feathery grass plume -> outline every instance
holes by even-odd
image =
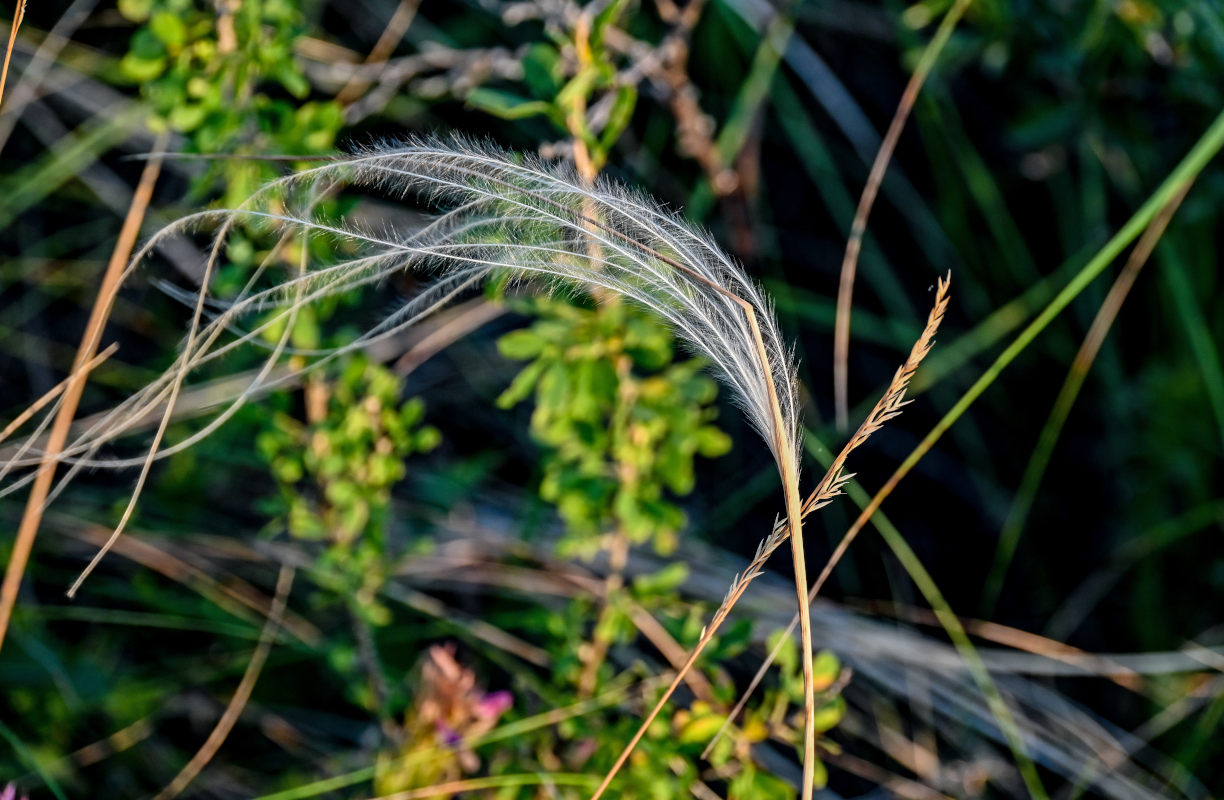
[[[283,350],[315,358],[311,366],[394,335],[499,271],[517,280],[538,279],[555,292],[597,287],[625,296],[662,316],[690,348],[709,359],[779,462],[798,468],[796,399],[793,364],[765,296],[713,242],[644,196],[604,181],[589,189],[563,169],[531,161],[517,163],[506,154],[468,144],[415,141],[402,146],[364,150],[346,159],[283,178],[261,189],[240,208],[191,214],[157,233],[135,256],[128,275],[167,238],[214,224],[221,227],[209,255],[213,264],[237,223],[327,240],[343,257],[325,265],[309,264],[303,273],[257,289],[273,258],[265,259],[236,299],[222,302],[203,293],[190,298],[211,316],[194,343],[180,354],[175,365],[191,373],[244,345],[263,346],[261,336],[282,326],[288,313],[326,298],[376,284],[401,271],[414,271],[437,279],[345,346],[329,350]],[[340,185],[418,199],[447,210],[424,228],[406,236],[394,231],[375,232],[323,217],[293,198],[312,197]],[[69,446],[64,461],[89,467],[136,466],[144,459],[102,460],[80,456],[123,435],[137,414],[146,413],[167,396],[174,370],[169,370]],[[32,445],[4,468],[31,466],[38,453]],[[258,324],[244,331],[241,324],[258,316]],[[232,341],[220,343],[226,330],[238,334]],[[158,459],[176,451],[174,447],[158,451]]]
[[[804,639],[811,643],[800,523],[798,421],[793,361],[768,302],[756,285],[708,238],[643,195],[603,180],[590,187],[568,170],[466,143],[414,140],[400,146],[371,148],[267,184],[238,208],[191,214],[156,234],[134,257],[125,278],[170,237],[214,225],[217,229],[186,342],[175,363],[163,375],[101,419],[64,448],[57,461],[71,465],[48,500],[53,499],[83,467],[140,467],[140,476],[112,544],[129,518],[153,463],[206,437],[260,390],[276,382],[271,371],[282,353],[294,352],[316,367],[344,353],[392,336],[494,275],[541,282],[552,290],[619,294],[660,315],[692,350],[706,357],[770,448],[782,477]],[[287,346],[289,323],[301,307],[377,283],[404,270],[432,276],[435,281],[345,346],[328,350],[295,350]],[[189,376],[244,345],[256,346],[279,326],[281,333],[251,385],[199,431],[172,445],[161,446],[179,391]],[[269,281],[277,250],[264,259],[235,298],[222,304],[208,297],[209,285],[227,240],[238,226],[262,229],[286,242],[296,239],[302,258],[320,241],[336,256],[327,264],[302,263],[299,274]],[[342,187],[408,199],[443,211],[429,225],[411,233],[368,230],[321,214],[319,199]],[[161,413],[161,422],[146,456],[131,458],[100,458],[99,451],[131,429],[143,416]],[[814,742],[810,644],[804,651],[806,731],[804,797],[811,795]],[[34,446],[40,426],[11,461],[0,467],[0,481],[16,466],[36,466],[40,454]],[[110,546],[108,542],[69,591],[74,591]],[[0,489],[0,497],[34,479],[27,475]]]
[[[848,456],[886,423],[900,414],[907,402],[905,395],[912,377],[930,349],[947,308],[951,275],[937,281],[936,298],[923,330],[911,349],[906,361],[900,366],[880,399],[833,461],[817,486],[800,507],[801,518],[825,506],[839,494],[854,474],[844,472]],[[595,797],[599,796],[626,761],[646,731],[748,587],[760,574],[768,558],[786,540],[791,529],[800,529],[779,518],[768,536],[760,542],[753,559],[745,570],[734,577],[721,603],[689,656],[605,778]],[[756,676],[752,685],[706,749],[706,754],[742,706],[793,631],[796,621],[802,626],[803,615],[839,557],[835,551],[800,607],[800,612]],[[801,645],[810,650],[810,632]]]

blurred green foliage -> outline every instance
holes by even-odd
[[[731,534],[775,506],[776,475],[744,458],[724,458],[738,429],[718,416],[717,386],[649,313],[605,298],[505,299],[527,326],[501,335],[468,393],[422,389],[361,356],[342,358],[301,388],[276,393],[156,477],[138,535],[162,555],[105,569],[76,606],[55,601],[79,564],[76,518],[107,521],[118,489],[104,483],[64,495],[69,518],[45,533],[0,664],[0,782],[12,775],[33,796],[145,796],[161,787],[200,744],[245,668],[262,622],[267,546],[293,553],[302,569],[291,607],[306,616],[278,640],[247,715],[195,787],[222,797],[285,790],[298,797],[413,791],[444,780],[489,779],[482,796],[535,798],[546,790],[518,782],[525,774],[564,798],[584,796],[631,736],[665,666],[654,637],[691,647],[709,610],[685,586],[703,564],[630,571],[632,547],[675,555],[690,526]],[[119,0],[123,31],[116,46],[65,50],[62,60],[96,87],[117,86],[150,124],[193,154],[329,154],[340,140],[460,126],[574,158],[585,178],[611,169],[704,217],[764,275],[807,356],[812,434],[832,443],[838,434],[819,423],[834,271],[868,160],[907,75],[948,3],[787,5],[776,19],[747,23],[741,2],[709,2],[692,34],[692,89],[742,189],[715,204],[695,173],[665,91],[624,36],[655,44],[672,23],[666,2],[592,4],[593,14],[538,18],[526,3],[515,25],[493,4],[423,4],[403,48],[419,60],[359,66],[392,6],[339,7],[275,0]],[[978,2],[954,36],[918,103],[872,220],[856,299],[854,395],[872,392],[908,342],[922,290],[948,267],[956,269],[956,308],[930,363],[930,393],[904,419],[951,405],[969,379],[1151,189],[1223,104],[1224,26],[1211,4]],[[1224,440],[1218,223],[1221,178],[1205,173],[1169,233],[1111,337],[1067,428],[1018,549],[996,619],[1095,649],[1178,648],[1187,637],[1211,637],[1224,560],[1202,542],[1219,531],[1220,442]],[[908,482],[917,486],[896,516],[960,612],[977,609],[995,540],[1049,400],[1105,288],[1093,287],[1026,357],[1034,363],[980,403]],[[5,360],[28,364],[0,377],[15,386],[67,360],[56,336],[22,332],[30,320],[66,330],[116,227],[83,220],[98,208],[95,168],[127,133],[119,114],[89,120],[56,147],[24,140],[0,189],[14,259],[2,271],[27,283],[30,301],[0,305]],[[727,798],[791,798],[794,790],[759,755],[796,752],[801,679],[795,643],[706,762],[699,758],[756,662],[743,656],[754,631],[733,624],[698,663],[709,696],[686,698],[655,722],[615,788],[622,797],[689,797],[705,783]],[[552,551],[510,545],[471,568],[504,567],[477,593],[445,569],[445,527],[416,519],[426,508],[467,520],[501,458],[520,489],[530,473],[563,532]],[[1095,687],[1072,697],[1133,728],[1176,705],[1204,708],[1153,741],[1184,772],[1220,777],[1222,701],[1200,674],[1151,677],[1146,694],[1101,700]],[[863,729],[907,730],[920,715],[875,691],[845,730],[847,669],[828,651],[817,658],[823,752],[854,751],[886,762]],[[133,387],[148,377],[137,362],[167,363],[180,332],[176,310],[146,297],[117,304],[113,322],[132,334],[98,387]],[[328,240],[282,243],[246,230],[232,238],[214,293],[232,298],[259,264],[292,271],[302,257],[328,258]],[[192,173],[179,211],[237,204],[287,164],[221,158]],[[320,73],[421,68],[355,128]],[[834,577],[845,595],[909,597],[866,536]],[[302,351],[343,343],[357,298],[300,312],[288,341]],[[516,432],[472,433],[493,407],[530,406],[530,448],[504,448]],[[946,729],[945,755],[996,758],[960,717]],[[732,479],[689,526],[698,473]],[[584,588],[558,597],[498,585],[558,576]],[[1091,605],[1059,608],[1086,575],[1106,581]],[[348,54],[309,69],[301,51],[311,39]],[[790,36],[833,65],[826,76],[785,46]],[[538,527],[532,502],[520,503],[522,528]],[[353,211],[355,200],[327,198],[336,215]],[[1008,795],[1002,780],[981,793]]]
[[[304,423],[285,413],[273,415],[255,443],[279,486],[280,496],[264,509],[283,518],[292,538],[327,543],[316,565],[322,583],[351,605],[371,624],[386,625],[391,613],[377,600],[390,566],[398,557],[389,551],[388,531],[392,487],[405,476],[407,457],[434,449],[441,438],[437,428],[421,425],[425,405],[418,397],[401,403],[401,382],[386,368],[358,356],[346,359],[341,372],[333,381],[314,383],[316,391],[326,391],[326,414],[320,419]]]
[[[729,451],[730,439],[713,424],[717,387],[696,359],[675,362],[674,337],[657,319],[624,302],[589,308],[554,298],[517,301],[513,306],[537,318],[529,327],[501,337],[497,349],[508,358],[530,361],[497,400],[506,408],[533,397],[532,434],[545,448],[540,495],[557,506],[570,534],[561,543],[560,555],[591,557],[600,546],[600,535],[612,529],[622,533],[634,544],[651,542],[659,553],[673,554],[686,520],[681,509],[667,499],[666,492],[684,496],[694,488],[694,457],[717,457]]]
[[[137,86],[153,115],[152,129],[167,128],[187,136],[186,152],[237,156],[272,154],[317,155],[331,152],[344,120],[341,107],[331,100],[310,100],[311,87],[293,51],[294,43],[308,31],[301,4],[292,0],[222,0],[214,6],[189,0],[120,0],[119,11],[138,26],[118,67],[123,80]],[[222,207],[235,208],[264,183],[279,174],[274,166],[260,161],[228,158],[215,162],[196,184],[196,196],[205,197],[220,185]]]

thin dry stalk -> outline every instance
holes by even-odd
[[[992,608],[1005,581],[1006,574],[1034,499],[1059,436],[1090,370],[1121,308],[1140,273],[1193,184],[1189,179],[1163,206],[1142,234],[1099,308],[1075,356],[1030,458],[1017,493],[1002,527],[992,568],[987,578],[987,609]]]
[[[836,423],[840,431],[849,428],[848,395],[848,360],[852,298],[858,260],[869,215],[905,124],[920,91],[948,37],[972,0],[957,0],[954,6],[949,10],[936,34],[925,49],[915,70],[908,81],[877,154],[857,206],[840,272],[834,334],[834,386]]]
[[[170,542],[159,542],[145,535],[119,539],[114,548],[115,553],[182,585],[196,592],[219,607],[245,620],[265,618],[272,612],[273,600],[248,583],[231,574],[224,581],[217,580],[208,573],[215,566],[187,550],[180,556],[163,549]],[[73,517],[51,513],[46,520],[57,533],[99,548],[107,541],[111,532],[108,528]],[[317,646],[322,638],[321,631],[305,618],[287,612],[282,615],[281,628],[310,648]]]
[[[898,415],[903,404],[905,391],[914,373],[932,346],[933,338],[946,311],[950,276],[938,282],[936,301],[929,315],[923,332],[915,343],[907,360],[898,370],[889,389],[856,433],[847,449],[857,447],[886,421]],[[822,570],[813,587],[809,601],[815,597],[854,539],[849,531],[839,544]],[[839,459],[844,464],[844,456],[840,454],[831,467],[840,471]],[[842,481],[848,480],[850,476],[846,476]]]
[[[223,713],[205,742],[192,758],[166,787],[155,796],[153,800],[171,800],[179,795],[211,760],[224,742],[248,702],[276,636],[284,613],[294,574],[293,568],[287,565],[280,568],[274,600],[256,648],[240,682]]]
[[[504,630],[477,617],[469,616],[445,604],[431,596],[415,590],[397,585],[387,593],[412,609],[452,624],[459,623],[466,633],[474,636],[529,663],[542,667],[548,667],[553,661],[547,652],[512,635]]]
[[[906,800],[951,800],[950,796],[935,790],[923,784],[892,773],[868,761],[844,752],[827,752],[823,757],[832,764],[850,773],[865,779],[884,789],[890,794]]]
[[[721,796],[719,795],[704,782],[697,780],[691,785],[690,790],[693,796],[699,800],[722,800]]]
[[[802,800],[811,800],[814,790],[815,740],[815,726],[814,673],[809,605],[804,602],[807,584],[807,577],[802,536],[802,522],[803,514],[799,491],[797,461],[790,458],[782,458],[778,461],[785,493],[785,508],[791,544],[801,633],[805,715]],[[752,305],[740,299],[740,303],[748,318],[765,378],[774,422],[776,453],[794,452],[793,442],[784,441],[788,427],[784,420],[763,340]],[[627,750],[619,764],[627,756]]]
[[[801,518],[829,503],[852,476],[844,473],[844,465],[850,452],[860,446],[887,421],[897,416],[905,404],[905,391],[917,368],[930,349],[948,303],[950,278],[938,281],[936,300],[923,331],[906,361],[898,370],[884,394],[855,434],[837,456],[816,488],[798,509]],[[760,573],[766,561],[788,536],[790,530],[802,529],[789,519],[778,522],[768,538],[762,541],[753,560],[744,571],[734,579],[727,595],[684,664],[645,719],[591,799],[596,800],[608,786],[683,679],[749,585]],[[795,621],[800,623],[823,580],[822,578],[804,599]],[[812,689],[811,676],[805,675],[806,688]]]
[[[408,30],[420,6],[420,0],[401,0],[381,35],[365,59],[363,65],[371,65],[385,63],[393,53],[396,46]],[[348,106],[358,99],[364,90],[370,85],[371,81],[362,77],[360,72],[356,71],[349,80],[335,96],[335,101],[342,106]]]
[[[12,21],[10,33],[0,75],[0,102],[2,102],[7,76],[9,70],[11,57],[15,44],[16,37],[23,20],[28,0],[18,0]]]
[[[0,649],[3,644],[22,578],[35,540],[47,497],[53,481],[57,460],[65,443],[89,373],[85,367],[93,361],[107,319],[144,219],[162,163],[161,156],[155,156],[146,163],[107,267],[72,368],[72,379],[63,392],[63,399],[55,418],[17,533],[12,554],[0,590]],[[168,133],[162,133],[153,147],[157,151],[164,151],[168,142]]]
[[[805,746],[803,790],[803,800],[810,800],[814,789],[815,737],[815,712],[809,605],[803,602],[807,583],[802,537],[803,505],[800,501],[797,463],[792,458],[779,458],[778,463],[785,494],[786,530],[790,532],[803,650],[803,668],[805,684]],[[700,276],[692,274],[738,304],[743,310],[748,322],[762,370],[773,420],[774,448],[776,453],[794,453],[794,444],[787,440],[788,425],[784,417],[765,344],[753,305],[736,295]],[[703,636],[656,709],[639,730],[594,794],[591,800],[597,800],[628,757],[661,706],[693,665],[697,656],[713,635],[713,623]],[[729,604],[716,620],[719,626],[731,609]],[[742,595],[742,589],[735,597]]]
[[[78,380],[80,376],[93,370],[117,351],[118,343],[113,343],[95,356],[79,369],[75,371],[29,406],[0,431],[0,443],[6,439],[49,403],[59,396],[74,380]]]
[[[631,602],[628,606],[628,614],[634,625],[642,634],[664,657],[674,669],[679,669],[687,656],[684,649],[657,619],[641,606]],[[708,703],[716,703],[713,687],[703,673],[690,671],[685,677],[685,682],[696,697]]]
[[[152,715],[142,718],[101,739],[70,753],[65,759],[71,761],[78,769],[90,766],[133,747],[153,734],[156,729]]]
[[[970,618],[960,618],[961,622],[967,633],[985,640],[1069,664],[1082,664],[1086,659],[1109,660],[1107,656],[1097,655],[1048,637],[990,621]],[[887,613],[895,618],[922,625],[935,626],[942,625],[936,613],[927,609],[895,603],[871,603],[872,608]],[[1116,664],[1117,670],[1102,672],[1101,677],[1133,692],[1144,693],[1148,691],[1147,682],[1143,675],[1120,664]]]

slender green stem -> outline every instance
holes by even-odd
[[[1188,182],[1169,201],[1151,221],[1101,305],[1073,361],[1026,466],[1021,483],[1003,526],[984,592],[983,617],[989,617],[999,596],[1025,524],[1066,421],[1102,345],[1135,281],[1190,187]]]
[[[19,760],[25,762],[35,774],[37,774],[49,791],[59,800],[67,800],[66,796],[49,770],[41,763],[36,755],[26,747],[17,734],[0,721],[0,739],[4,739],[12,748]]]
[[[433,787],[427,787],[399,792],[378,797],[373,800],[413,800],[420,798],[439,796],[451,796],[460,792],[543,785],[592,786],[598,781],[595,776],[571,773],[545,773],[541,772],[479,777],[455,781]]]
[[[1123,249],[1136,238],[1152,219],[1187,182],[1198,175],[1224,144],[1224,113],[1221,113],[1182,161],[1132,217],[1080,271],[1068,284],[997,358],[906,458],[884,485],[873,497],[845,535],[847,541],[854,538],[883,502],[943,435],[993,383],[1003,371],[1049,324],[1068,305],[1102,272],[1106,269]],[[1044,796],[1044,790],[1023,771],[1030,793],[1037,797]]]
[[[1102,272],[1108,267],[1122,250],[1136,238],[1156,214],[1186,181],[1197,176],[1224,144],[1224,113],[1221,113],[1183,160],[1131,218],[1077,274],[1068,284],[996,359],[904,460],[875,498],[881,502],[929,451],[942,436],[994,382],[999,376],[1049,324],[1069,304]],[[861,517],[850,530],[856,532],[867,519]]]

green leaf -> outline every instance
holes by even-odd
[[[418,433],[414,445],[416,450],[423,453],[431,451],[439,445],[441,441],[441,434],[439,430],[431,426],[425,426]]]
[[[171,52],[176,52],[185,45],[187,38],[187,29],[179,16],[169,12],[162,11],[153,15],[149,22],[149,29],[166,47]]]
[[[174,130],[184,133],[188,133],[200,127],[207,117],[207,110],[199,104],[182,103],[174,107],[167,117],[167,122]]]
[[[538,356],[545,346],[545,342],[539,335],[533,327],[509,332],[497,339],[497,348],[500,354],[505,357],[517,360],[526,360]]]
[[[617,21],[628,5],[630,0],[615,0],[598,13],[592,22],[590,40],[591,49],[598,51],[602,48],[603,33],[607,26]]]
[[[718,714],[709,714],[694,718],[681,728],[677,735],[677,740],[684,744],[701,744],[709,741],[718,731],[725,720],[725,716]]]
[[[833,728],[844,718],[846,711],[846,703],[842,697],[838,696],[828,703],[815,709],[813,717],[816,732],[824,732]]]
[[[786,637],[776,659],[780,673],[784,675],[793,675],[798,669],[799,652],[793,636],[787,636],[785,630],[778,630],[770,635],[768,641],[768,648],[771,652],[777,647],[780,640]]]
[[[732,446],[732,440],[726,433],[714,426],[703,426],[696,431],[697,442],[697,451],[703,456],[709,458],[719,457],[729,452]]]
[[[511,408],[526,399],[531,393],[547,365],[546,361],[535,361],[526,366],[513,380],[508,388],[500,394],[496,401],[498,407],[504,409]]]
[[[147,20],[153,8],[153,0],[118,0],[118,9],[121,15],[130,21],[139,23]]]
[[[671,593],[680,587],[687,579],[689,575],[689,566],[683,562],[675,562],[652,574],[648,574],[637,577],[633,582],[634,593],[639,596],[659,595]]]
[[[560,55],[556,48],[546,43],[537,42],[529,48],[523,60],[524,81],[533,95],[540,98],[549,98],[554,97],[561,85]]]
[[[618,89],[606,123],[600,135],[600,146],[606,150],[611,148],[620,137],[630,122],[635,108],[638,95],[636,88],[632,86],[625,86]]]
[[[296,98],[301,99],[309,95],[310,85],[308,81],[292,62],[282,62],[276,70],[275,75],[277,79],[288,92]]]
[[[164,72],[167,63],[165,57],[140,57],[129,51],[120,61],[120,71],[124,77],[136,83],[142,83],[154,80]]]
[[[817,653],[813,661],[813,687],[816,692],[824,691],[835,682],[841,670],[841,664],[835,654],[827,650],[823,650]]]
[[[503,119],[512,120],[523,119],[543,115],[551,116],[555,110],[550,103],[543,101],[534,101],[506,91],[481,87],[469,92],[465,99],[468,106],[475,108]]]
[[[419,423],[423,418],[425,409],[423,401],[419,398],[414,397],[406,401],[400,408],[400,418],[403,424],[407,427],[412,427]]]

